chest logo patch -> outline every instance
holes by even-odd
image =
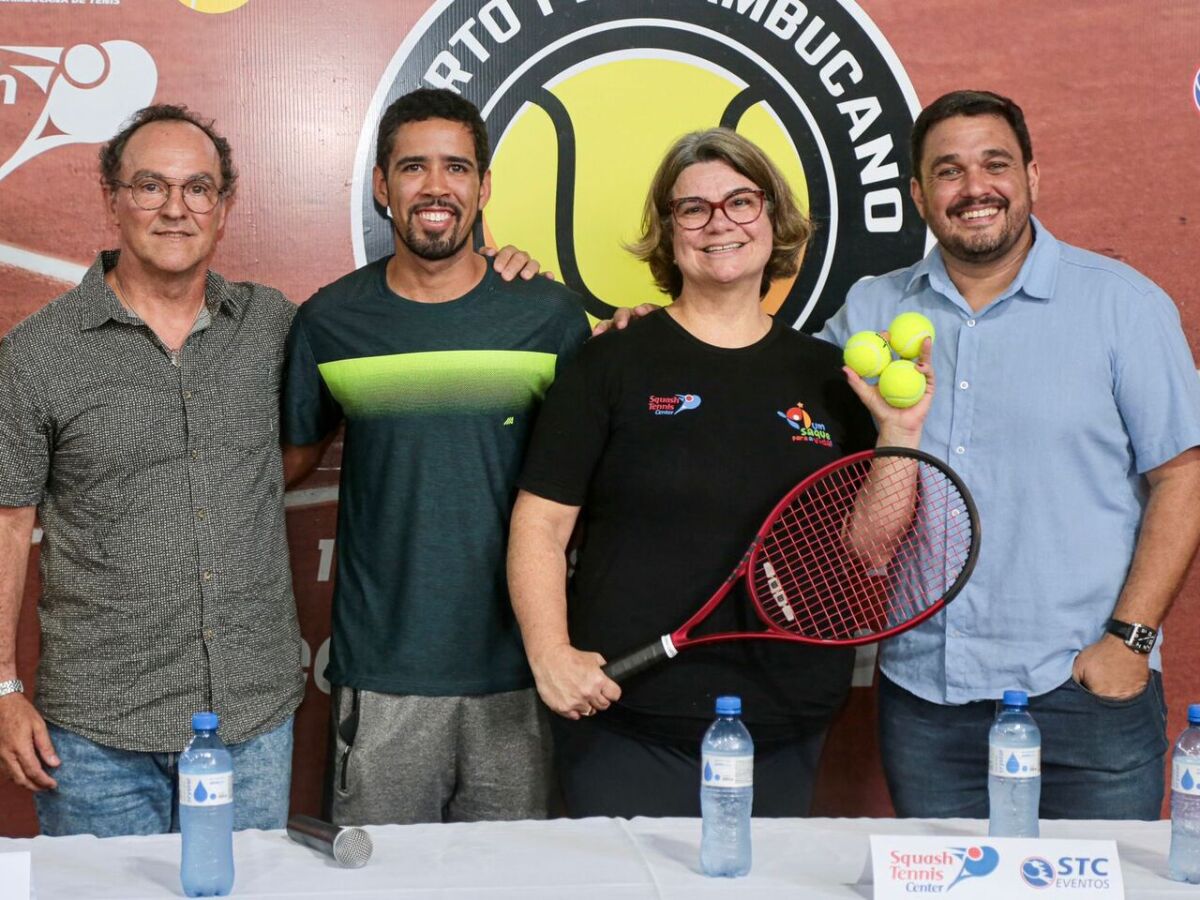
[[[648,410],[655,415],[676,415],[680,413],[698,408],[701,404],[701,398],[698,394],[690,393],[681,393],[667,396],[650,395],[648,403]]]
[[[793,443],[813,443],[823,447],[832,447],[832,436],[824,424],[814,421],[811,415],[805,408],[803,402],[797,402],[785,411],[777,410],[777,414],[795,433],[790,436]]]

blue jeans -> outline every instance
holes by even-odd
[[[52,742],[62,763],[52,773],[58,783],[55,789],[34,794],[41,833],[50,836],[90,833],[98,837],[178,832],[177,765],[179,754],[127,751],[105,746],[47,722]],[[289,805],[294,717],[289,717],[283,724],[261,735],[230,746],[235,776],[234,829],[279,829],[285,827]]]
[[[1164,755],[1167,749],[1165,704],[1160,673],[1153,670],[1145,691],[1129,700],[1110,700],[1091,693],[1071,679],[1046,694],[1030,698],[1029,709],[1043,736],[1040,818],[1158,820],[1164,791]],[[996,701],[981,701],[960,705],[943,705],[921,700],[881,675],[878,698],[881,753],[889,790],[898,815],[906,817],[988,817],[988,733],[996,710]]]

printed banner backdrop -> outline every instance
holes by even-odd
[[[131,112],[150,102],[182,102],[215,119],[233,145],[242,181],[214,267],[227,276],[276,285],[298,302],[343,273],[389,251],[390,232],[368,192],[375,122],[390,99],[421,84],[457,88],[483,109],[495,147],[494,190],[480,238],[522,246],[583,294],[596,317],[655,296],[647,272],[620,248],[636,231],[650,171],[670,139],[687,130],[719,124],[732,126],[767,147],[821,226],[798,276],[766,297],[768,310],[809,331],[820,325],[856,279],[909,263],[924,251],[927,236],[907,196],[906,132],[920,105],[955,87],[990,88],[1014,97],[1026,110],[1043,176],[1037,212],[1060,238],[1129,262],[1162,284],[1178,303],[1194,353],[1200,346],[1200,293],[1194,283],[1196,235],[1200,220],[1200,9],[1190,0],[1056,4],[1025,0],[989,6],[940,0],[896,4],[878,0],[548,0],[348,0],[332,6],[269,0],[0,0],[0,334],[76,282],[99,249],[115,244],[96,180],[96,151]],[[304,637],[301,657],[312,678],[297,721],[293,808],[317,812],[325,753],[328,684],[324,680],[333,558],[338,451],[336,445],[313,480],[288,496],[292,566]],[[862,653],[853,696],[827,743],[815,813],[848,816],[889,814],[874,733],[873,656]],[[1200,640],[1194,613],[1200,574],[1194,570],[1168,623],[1166,676],[1172,735],[1181,728],[1187,702],[1200,699],[1200,664],[1186,651]],[[20,674],[32,686],[37,655],[35,547],[17,642]],[[0,783],[0,835],[37,832],[29,795]]]

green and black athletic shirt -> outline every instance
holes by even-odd
[[[339,497],[336,579],[328,678],[332,683],[379,692],[432,695],[487,694],[524,688],[533,685],[506,589],[505,566],[507,528],[531,421],[560,364],[575,353],[589,334],[588,322],[579,297],[545,278],[505,283],[489,268],[482,282],[467,294],[450,302],[419,303],[397,295],[386,285],[386,259],[371,264],[318,291],[298,312],[289,337],[283,408],[283,440],[300,445],[318,442],[343,420],[346,424]]]

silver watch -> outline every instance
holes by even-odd
[[[0,681],[0,697],[13,693],[24,693],[24,686],[21,680],[17,679],[9,679],[11,680]]]

